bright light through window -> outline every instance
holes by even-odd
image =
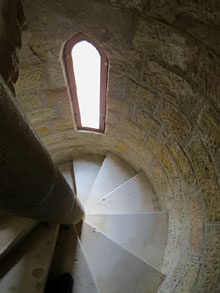
[[[81,115],[81,121],[82,127],[85,127],[99,129],[100,125],[100,78],[101,58],[99,53],[95,47],[90,43],[86,41],[79,41],[72,49],[72,56],[74,73],[78,99],[80,115]]]

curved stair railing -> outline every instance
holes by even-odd
[[[64,179],[62,175],[53,162],[49,154],[37,137],[29,123],[20,109],[12,93],[0,75],[0,180],[1,184],[0,193],[0,210],[12,213],[16,215],[62,224],[75,223],[81,220],[83,216],[83,210],[74,193]]]

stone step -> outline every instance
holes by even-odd
[[[154,192],[149,181],[142,171],[130,179],[113,191],[101,199],[87,211],[89,213],[125,213],[144,212],[148,212],[159,211],[159,207],[157,203],[156,197]]]
[[[162,263],[167,240],[168,218],[168,214],[165,212],[154,212],[152,213],[119,214],[108,214],[90,215],[86,216],[85,221],[97,229],[127,250],[157,269],[160,270]]]
[[[100,292],[110,293],[115,292],[127,293],[146,292],[157,292],[158,288],[163,280],[164,279],[164,275],[119,245],[90,225],[84,222],[82,226],[80,238],[87,259],[94,274],[95,275]]]
[[[75,178],[77,194],[77,196],[83,205],[84,204],[86,200],[94,182],[103,162],[104,158],[103,156],[96,155],[92,155],[82,154],[84,155],[79,155],[73,159],[73,166]]]
[[[93,205],[100,199],[112,191],[125,182],[130,178],[135,175],[135,171],[125,162],[116,156],[112,154],[108,153],[102,165],[94,183],[90,192],[87,200],[85,203],[85,209],[88,209]]]
[[[38,221],[30,219],[7,214],[2,214],[0,217],[0,261],[6,256],[10,253],[11,249],[17,245],[20,241],[25,238],[25,236],[35,228],[38,223]]]
[[[0,268],[0,291],[6,293],[16,292],[21,293],[36,293],[43,292],[47,278],[53,256],[59,228],[56,224],[46,224],[40,223],[36,228],[21,244],[16,247],[12,253],[1,263]]]
[[[98,289],[96,283],[84,254],[82,247],[74,229],[72,225],[68,226],[61,226],[56,247],[54,257],[50,274],[49,279],[51,282],[61,275],[66,272],[72,274],[74,281],[73,293],[87,293],[85,292],[94,293],[98,293]]]

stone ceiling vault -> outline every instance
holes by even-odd
[[[161,287],[160,292],[213,292],[220,289],[220,197],[220,68],[220,2],[216,0],[184,1],[180,4],[178,0],[115,0],[107,1],[93,0],[46,0],[24,0],[26,23],[23,35],[23,45],[19,54],[20,66],[20,74],[16,86],[17,100],[44,144],[56,163],[69,160],[77,153],[104,153],[111,151],[126,160],[137,169],[143,169],[151,181],[162,207],[169,211],[169,233],[168,242],[162,270],[167,276]],[[106,135],[75,131],[60,58],[62,46],[66,40],[78,32],[83,32],[100,44],[108,56],[110,63],[108,86]]]

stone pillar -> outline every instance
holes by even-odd
[[[68,224],[75,223],[81,220],[83,216],[83,211],[76,197],[62,175],[52,161],[50,156],[37,137],[21,111],[12,93],[8,88],[2,77],[0,75],[0,210],[7,211],[22,216],[34,218],[45,221]]]
[[[0,0],[0,210],[10,212],[18,215],[56,223],[70,224],[80,221],[83,215],[83,211],[78,201],[67,183],[52,161],[48,153],[39,140],[30,125],[21,111],[14,97],[14,89],[13,85],[16,81],[18,77],[18,61],[16,55],[16,51],[21,45],[21,29],[24,22],[24,15],[21,0]]]

